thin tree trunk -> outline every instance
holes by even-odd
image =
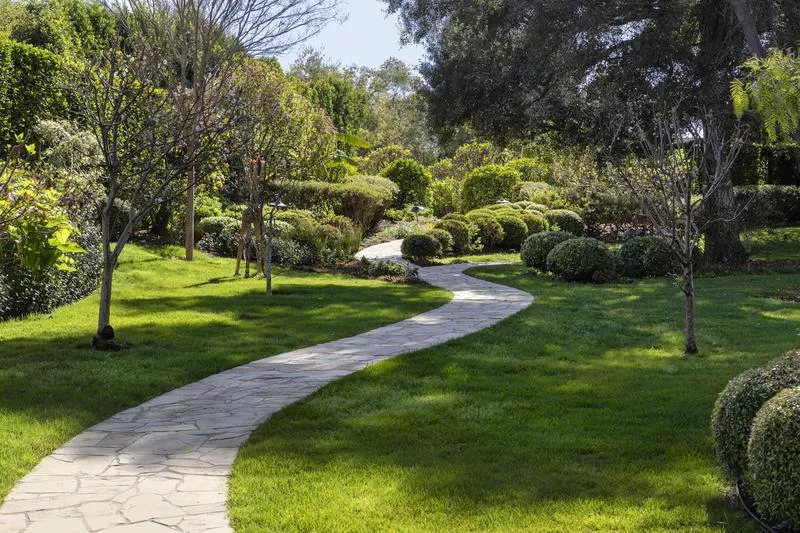
[[[267,295],[272,295],[272,244],[273,224],[275,209],[271,209],[269,217],[269,225],[265,241],[264,251],[265,255],[265,268],[264,270],[266,282],[266,289]],[[262,229],[263,227],[263,216],[262,218]]]
[[[111,249],[111,233],[110,210],[104,207],[101,217],[101,221],[103,261],[103,269],[101,283],[97,335],[100,335],[104,328],[110,324],[110,310],[112,290],[113,273],[116,263],[116,257]]]
[[[195,222],[195,207],[194,203],[195,197],[195,169],[193,165],[188,169],[187,180],[186,205],[185,245],[185,257],[187,261],[193,261]]]
[[[698,350],[695,337],[695,300],[693,280],[693,274],[689,274],[689,278],[685,280],[687,287],[685,295],[685,355],[691,355],[696,354]]]

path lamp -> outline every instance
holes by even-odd
[[[282,202],[278,194],[275,194],[268,203],[270,210],[268,222],[268,227],[266,247],[266,265],[265,269],[266,287],[266,291],[268,295],[272,295],[272,244],[274,228],[274,221],[275,215],[279,209],[289,207]]]
[[[408,210],[415,215],[416,222],[417,228],[419,225],[419,214],[425,210],[425,208],[415,204]]]
[[[505,205],[511,204],[511,202],[504,198],[501,198],[495,202],[496,204]]]

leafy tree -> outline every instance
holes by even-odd
[[[421,93],[422,79],[401,61],[391,58],[376,69],[362,68],[359,79],[364,84],[369,95],[369,104],[363,127],[368,132],[366,138],[375,146],[400,145],[409,149],[413,158],[424,164],[429,164],[436,160],[438,153],[438,143],[427,125],[427,104]]]
[[[24,9],[11,31],[11,38],[50,51],[56,54],[72,57],[80,57],[88,50],[106,47],[111,37],[116,31],[115,21],[109,10],[101,3],[94,0],[29,0],[24,5]]]
[[[735,113],[740,118],[751,109],[760,115],[770,142],[777,143],[797,142],[800,123],[800,57],[793,53],[774,50],[765,58],[754,57],[744,63],[744,67],[752,81],[734,80],[731,86],[731,92]]]
[[[422,165],[411,159],[398,159],[390,164],[382,171],[381,175],[389,179],[399,186],[400,191],[395,202],[396,207],[401,207],[410,203],[416,202],[421,203],[425,200],[432,179],[430,174]]]
[[[714,106],[718,114],[729,107],[728,89],[741,64],[749,55],[760,55],[763,42],[768,46],[793,46],[800,27],[800,8],[793,0],[682,0],[673,2],[630,0],[607,2],[520,0],[385,0],[391,11],[401,14],[407,38],[427,43],[430,59],[421,69],[429,87],[427,95],[432,123],[444,136],[466,122],[478,132],[501,141],[530,137],[539,132],[557,130],[566,141],[604,145],[620,134],[632,134],[631,130],[612,127],[620,113],[629,111],[644,120],[656,121],[659,110],[683,103],[682,112],[700,120],[696,108]],[[737,262],[745,258],[735,223],[710,224],[705,240],[709,258],[721,262]],[[717,219],[729,219],[733,206],[732,183],[723,184],[708,204]],[[733,128],[732,117],[725,127]]]
[[[271,294],[271,257],[273,236],[264,223],[264,206],[270,209],[273,217],[276,208],[268,204],[292,181],[301,180],[318,173],[320,168],[335,154],[335,139],[333,127],[328,117],[297,91],[295,86],[283,74],[274,62],[254,60],[246,64],[236,79],[238,98],[242,119],[235,129],[235,143],[242,173],[239,180],[249,214],[258,218],[255,226],[260,233],[254,236],[259,262],[259,270],[265,274],[267,294]]]
[[[361,158],[358,164],[358,171],[365,175],[377,175],[390,164],[399,159],[414,159],[411,151],[399,145],[392,145],[379,148],[371,151]]]

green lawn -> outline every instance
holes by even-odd
[[[800,262],[800,228],[794,228],[786,228],[766,229],[743,234],[743,240],[751,252],[750,261],[771,261]]]
[[[263,280],[232,278],[233,260],[199,257],[191,265],[159,251],[128,246],[116,275],[112,317],[119,341],[131,345],[127,351],[99,354],[88,347],[96,325],[97,295],[44,316],[0,324],[0,498],[44,456],[89,425],[164,392],[239,364],[294,349],[356,334],[441,305],[449,299],[447,292],[424,285],[402,285],[344,277],[279,270],[275,281],[276,297],[266,299]]]
[[[453,257],[448,257],[439,259],[435,262],[442,264],[471,263],[490,262],[520,262],[520,256],[519,252],[515,252],[511,253],[500,253],[486,254],[468,255]]]
[[[519,265],[477,270],[478,277],[527,290],[536,297],[530,308],[490,329],[440,347],[387,361],[330,385],[309,398],[278,413],[255,433],[236,461],[228,503],[236,532],[287,531],[486,531],[757,531],[728,500],[713,457],[708,417],[717,394],[734,375],[800,345],[800,306],[772,297],[779,292],[800,294],[800,273],[709,278],[698,280],[698,339],[702,355],[690,359],[682,356],[682,300],[669,279],[600,286],[571,285],[532,276]]]

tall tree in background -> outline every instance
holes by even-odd
[[[247,56],[263,57],[282,53],[319,32],[325,24],[337,15],[338,0],[119,0],[119,7],[149,21],[153,38],[158,39],[161,48],[175,64],[175,75],[172,82],[182,89],[187,98],[177,109],[186,118],[203,116],[192,105],[204,106],[207,99],[215,100],[219,96],[210,93],[211,89],[222,90],[231,83],[233,74],[241,65]],[[186,260],[192,260],[194,247],[194,205],[195,187],[199,178],[194,167],[188,166],[186,180],[186,225],[185,230]],[[185,120],[186,157],[190,160],[199,140],[193,133],[200,125]]]
[[[427,43],[430,61],[421,68],[430,88],[427,93],[432,123],[443,135],[464,123],[502,142],[556,129],[566,141],[605,144],[618,132],[609,126],[622,111],[634,113],[643,120],[656,120],[651,111],[684,103],[684,110],[711,108],[719,116],[731,108],[728,90],[742,62],[751,55],[762,55],[764,47],[795,44],[800,26],[800,7],[794,0],[704,0],[587,2],[570,0],[385,0],[391,11],[402,15],[406,38]],[[706,236],[707,257],[714,262],[737,262],[745,259],[736,224],[720,222],[709,227]],[[709,206],[723,221],[734,210],[732,184],[728,179],[709,200]],[[731,130],[735,127],[732,115],[725,127]]]

